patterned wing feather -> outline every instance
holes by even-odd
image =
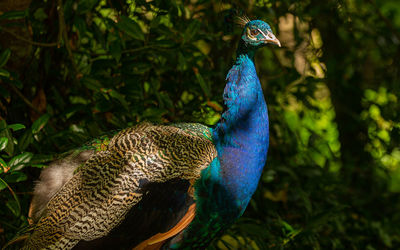
[[[76,173],[59,191],[48,203],[46,215],[39,220],[33,233],[25,245],[26,249],[50,248],[55,249],[66,249],[71,248],[81,240],[90,241],[107,235],[114,228],[123,221],[127,214],[142,198],[147,186],[153,183],[162,183],[173,179],[194,180],[199,178],[201,170],[207,167],[217,155],[214,145],[210,139],[211,132],[207,127],[197,124],[169,126],[157,126],[146,123],[121,131],[112,138],[104,151],[100,151],[92,155]]]

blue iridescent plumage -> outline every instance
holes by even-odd
[[[219,155],[207,169],[203,170],[201,178],[195,185],[197,210],[195,219],[185,233],[185,240],[178,246],[183,247],[189,246],[198,247],[215,237],[221,231],[230,225],[242,215],[257,187],[266,160],[269,143],[269,129],[267,108],[260,82],[258,78],[254,63],[254,56],[257,49],[268,43],[274,43],[280,46],[279,42],[272,33],[269,25],[259,19],[246,23],[239,45],[235,63],[226,77],[227,82],[223,97],[226,108],[220,120],[212,131],[212,139]]]

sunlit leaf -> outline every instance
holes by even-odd
[[[22,129],[25,129],[25,126],[22,124],[11,124],[7,126],[9,128],[13,130],[14,132]]]
[[[8,138],[8,142],[6,147],[4,150],[9,156],[13,155],[14,151],[14,147],[13,138],[9,129],[5,121],[6,120],[0,120],[0,136]]]
[[[0,151],[1,151],[6,148],[6,147],[8,143],[8,138],[6,137],[0,137]]]
[[[284,115],[288,125],[291,131],[296,131],[299,126],[299,120],[298,115],[294,112],[290,111],[286,111],[285,113],[284,111]]]
[[[10,169],[11,167],[11,171],[21,170],[22,168],[26,166],[27,162],[28,164],[29,162],[33,156],[33,154],[29,152],[25,152],[21,154],[13,157],[10,161],[9,164]]]
[[[139,25],[133,20],[125,16],[121,16],[119,21],[116,24],[116,25],[120,30],[124,32],[131,37],[140,40],[144,40],[144,35]]]
[[[0,173],[1,173],[5,172],[9,170],[8,164],[1,158],[0,159]]]

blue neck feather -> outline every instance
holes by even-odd
[[[266,160],[269,141],[269,134],[268,115],[267,108],[262,89],[255,69],[254,60],[255,48],[248,49],[242,41],[238,47],[236,62],[227,75],[227,83],[224,92],[223,98],[227,108],[213,131],[213,140],[216,146],[218,153],[219,166],[211,172],[212,178],[219,182],[234,199],[240,214],[243,213],[256,189]]]
[[[238,48],[236,62],[227,75],[227,82],[224,92],[224,102],[227,108],[223,114],[221,119],[212,131],[212,139],[219,155],[208,167],[202,171],[201,177],[195,184],[196,214],[195,219],[185,231],[183,242],[172,244],[171,248],[192,248],[196,246],[205,246],[222,230],[231,224],[242,215],[257,187],[266,160],[269,141],[268,114],[261,86],[255,70],[254,61],[255,48],[249,50],[242,41]]]

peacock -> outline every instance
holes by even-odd
[[[36,185],[29,213],[33,225],[29,236],[22,249],[202,249],[209,245],[213,239],[225,230],[243,214],[256,188],[266,161],[269,142],[269,126],[267,106],[254,64],[256,50],[268,44],[281,45],[268,24],[260,20],[253,20],[243,17],[239,19],[243,29],[234,64],[227,75],[223,97],[225,109],[218,123],[212,128],[196,123],[179,123],[168,125],[159,125],[144,123],[125,129],[110,137],[103,137],[73,152],[66,157],[53,163],[41,173],[40,180]]]

